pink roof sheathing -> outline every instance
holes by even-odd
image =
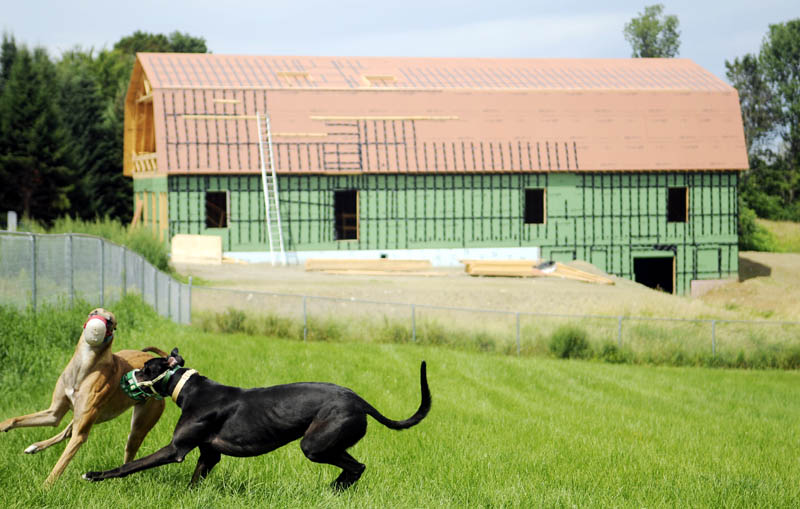
[[[688,59],[490,59],[242,56],[233,55],[140,53],[136,65],[152,87],[157,161],[159,173],[247,173],[260,171],[255,113],[271,116],[276,170],[282,173],[437,173],[551,171],[743,170],[748,167],[737,91]],[[128,98],[138,90],[135,71]]]

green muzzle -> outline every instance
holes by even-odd
[[[162,395],[158,393],[157,386],[160,382],[166,388],[170,377],[182,366],[178,366],[164,372],[153,380],[142,382],[137,381],[135,374],[141,370],[135,369],[124,374],[120,381],[120,387],[127,396],[136,401],[143,401],[149,398],[163,399]]]

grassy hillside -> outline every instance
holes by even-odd
[[[390,431],[370,419],[368,435],[350,452],[368,467],[356,489],[337,496],[326,487],[339,470],[307,461],[296,443],[257,458],[224,458],[200,488],[185,490],[198,455],[193,451],[184,462],[96,484],[89,484],[78,478],[84,471],[116,467],[121,460],[130,414],[96,427],[57,485],[48,491],[39,487],[63,449],[63,443],[31,457],[20,452],[31,443],[56,433],[54,428],[29,428],[0,434],[0,506],[7,507],[330,507],[494,507],[589,506],[655,507],[696,506],[796,507],[800,502],[797,421],[800,405],[796,393],[800,372],[647,367],[537,358],[521,358],[416,345],[308,342],[244,335],[213,335],[162,321],[133,298],[113,307],[121,322],[114,349],[142,347],[153,344],[165,349],[178,345],[189,366],[224,384],[252,386],[307,380],[330,381],[351,387],[391,418],[408,418],[419,404],[418,372],[420,360],[427,359],[434,408],[419,426],[402,432]],[[55,379],[70,357],[85,312],[44,311],[34,318],[5,311],[0,314],[0,419],[46,408]],[[170,401],[166,413],[144,444],[142,453],[150,453],[168,442],[179,412]]]
[[[783,252],[800,253],[800,223],[789,221],[774,221],[763,219],[756,219],[756,223],[760,226],[764,227],[772,236],[775,242],[776,251]]]

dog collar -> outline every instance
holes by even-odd
[[[171,397],[173,401],[177,404],[177,399],[183,387],[190,377],[197,373],[197,371],[193,369],[189,369],[182,375],[175,387],[172,393]]]

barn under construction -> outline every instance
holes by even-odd
[[[455,264],[462,258],[538,258],[562,261],[583,259],[610,273],[674,293],[687,293],[694,281],[724,279],[737,273],[738,176],[748,165],[737,91],[687,59],[616,59],[612,60],[293,57],[139,53],[126,100],[124,172],[133,178],[137,219],[153,226],[165,241],[180,233],[221,235],[226,256],[264,262],[277,253],[297,262],[310,257],[426,258],[439,265]]]

